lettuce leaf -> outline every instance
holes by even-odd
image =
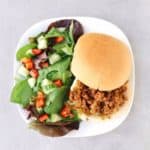
[[[16,56],[17,60],[20,60],[24,57],[32,57],[26,53],[29,49],[36,48],[37,44],[33,43],[29,43],[31,44],[27,44],[20,48],[17,52]]]
[[[21,81],[14,86],[12,90],[11,97],[11,102],[17,103],[20,104],[25,107],[28,103],[29,105],[30,99],[33,93],[32,89],[29,85],[27,80],[23,80]]]
[[[39,76],[37,80],[37,84],[35,89],[37,89],[37,91],[40,87],[40,85],[43,79],[47,78],[48,73],[49,73],[53,71],[63,72],[67,70],[69,68],[71,61],[71,57],[67,57],[63,58],[63,59],[48,67],[39,71]]]
[[[47,74],[47,77],[48,79],[53,81],[54,80],[61,79],[65,85],[67,83],[67,79],[68,81],[70,77],[71,78],[73,76],[71,72],[67,70],[67,71],[62,72],[54,71],[51,72]]]
[[[54,90],[48,95],[45,108],[44,109],[45,112],[49,114],[59,113],[59,112],[61,109],[64,103],[67,99],[67,97],[66,97],[68,93],[68,88],[67,86],[63,86],[59,88],[55,88],[55,90]]]
[[[52,29],[45,35],[45,38],[51,38],[60,36],[64,36],[64,33],[60,31],[56,28],[52,27],[54,28],[50,28]]]

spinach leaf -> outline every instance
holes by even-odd
[[[52,65],[46,68],[39,71],[39,76],[37,80],[37,86],[36,84],[37,89],[36,87],[37,91],[40,87],[40,85],[43,79],[47,78],[47,74],[53,71],[63,72],[69,68],[71,60],[71,57],[66,57],[64,58]]]
[[[45,36],[47,38],[57,37],[60,36],[64,36],[63,32],[59,31],[58,29],[53,27]]]
[[[26,106],[28,103],[29,105],[30,99],[33,93],[32,90],[29,85],[27,81],[28,80],[23,80],[21,81],[15,85],[12,91],[11,96],[11,102],[17,103],[23,105],[21,106]]]
[[[48,28],[47,32],[53,28],[53,27],[58,28],[63,27],[67,29],[69,29],[70,25],[73,24],[73,37],[76,42],[77,40],[83,33],[83,28],[81,24],[77,20],[71,19],[65,19],[63,20],[59,20],[51,23]]]
[[[43,80],[41,86],[44,93],[47,94],[48,94],[54,90],[55,90],[56,86],[55,85],[51,83],[46,85],[43,84]],[[45,80],[45,79],[44,78],[44,80]]]
[[[47,74],[47,79],[52,80],[54,80],[56,75],[57,75],[58,71],[55,70],[50,72]]]
[[[20,48],[17,52],[16,56],[17,60],[19,60],[23,58],[24,57],[32,57],[30,56],[26,53],[29,49],[36,48],[37,45],[34,43],[30,43],[32,44],[27,44]]]
[[[62,59],[51,66],[50,65],[49,72],[54,70],[62,72],[68,69],[70,65],[71,61],[71,57],[66,57]]]
[[[53,81],[54,80],[61,79],[65,85],[65,83],[66,83],[68,79],[72,77],[72,73],[71,72],[67,70],[67,71],[62,72],[54,71],[51,72],[47,74],[47,77],[48,79]]]
[[[59,43],[53,46],[53,49],[56,50],[57,53],[61,53],[62,52],[68,55],[72,55],[73,53],[74,44],[73,31],[73,22],[72,22],[69,27],[69,29],[65,30],[64,33],[65,41],[61,43]]]
[[[68,87],[67,86],[63,86],[59,88],[57,88],[50,93],[47,98],[46,105],[44,109],[45,112],[49,114],[59,113],[59,112],[61,109],[65,101],[66,100],[67,100],[68,91]]]
[[[73,53],[73,47],[68,45],[66,42],[62,42],[62,43],[57,44],[53,46],[53,49],[57,51],[57,53],[61,53],[62,52],[68,55],[72,55]]]

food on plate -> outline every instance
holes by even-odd
[[[110,91],[101,91],[97,89],[90,88],[78,80],[78,81],[75,82],[75,87],[73,87],[73,89],[70,93],[70,99],[69,103],[77,110],[82,114],[83,113],[87,115],[88,116],[92,115],[94,116],[109,117],[115,112],[128,100],[127,95],[127,86],[128,84],[126,83],[122,86],[114,90]]]
[[[83,27],[79,21],[72,19],[68,19],[64,20],[59,20],[51,23],[46,30],[36,35],[29,37],[28,42],[16,51],[16,58],[19,65],[15,77],[15,84],[12,90],[11,97],[11,101],[20,105],[26,113],[29,120],[29,127],[40,132],[42,134],[53,137],[62,136],[75,129],[79,129],[79,123],[83,120],[82,115],[86,116],[86,119],[90,119],[90,117],[110,118],[116,112],[129,100],[129,94],[128,96],[130,77],[132,68],[131,55],[128,46],[121,41],[111,36],[100,33],[83,33]]]
[[[11,94],[11,101],[18,104],[23,107],[24,110],[28,112],[28,119],[31,119],[30,127],[35,129],[46,135],[53,136],[61,136],[67,134],[70,130],[74,129],[78,129],[80,120],[76,111],[67,104],[66,103],[69,98],[69,91],[74,78],[70,70],[70,65],[72,58],[75,44],[77,40],[83,33],[83,29],[81,24],[76,20],[71,20],[61,20],[51,23],[46,31],[42,32],[35,36],[29,37],[29,41],[23,47],[19,48],[16,54],[16,58],[19,63],[19,67],[16,74],[15,79],[16,81]]]
[[[120,108],[128,99],[128,82],[131,72],[132,66],[131,59],[131,55],[128,46],[119,40],[111,36],[97,33],[88,33],[81,36],[78,40],[75,46],[73,58],[71,65],[71,70],[76,79],[73,84],[70,94],[69,99],[70,99],[69,104],[73,106],[74,109],[78,110],[78,112],[86,114],[88,116],[92,115],[93,116],[109,117],[115,112],[120,109]]]

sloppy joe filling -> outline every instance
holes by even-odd
[[[72,106],[75,109],[86,114],[87,115],[103,116],[107,116],[110,117],[112,113],[113,113],[119,110],[122,105],[127,101],[127,82],[122,86],[121,87],[111,91],[102,91],[95,89],[90,88],[82,83],[78,80],[76,83],[75,87],[70,91],[69,100],[70,98],[69,102]]]

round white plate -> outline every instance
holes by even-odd
[[[97,32],[107,34],[115,37],[119,39],[125,43],[129,46],[132,57],[132,73],[129,81],[130,87],[130,95],[129,99],[125,104],[120,110],[120,111],[115,114],[109,119],[101,120],[103,119],[95,120],[95,119],[88,121],[81,121],[79,130],[74,130],[62,137],[86,137],[90,136],[99,135],[110,131],[116,128],[117,127],[125,120],[129,113],[133,102],[134,92],[135,81],[134,60],[132,51],[131,46],[127,38],[123,32],[115,25],[109,22],[102,19],[100,19],[89,17],[63,17],[61,18],[53,18],[45,20],[42,21],[34,25],[27,30],[20,39],[17,46],[16,51],[22,46],[27,43],[28,39],[28,37],[32,36],[36,36],[39,33],[46,30],[49,24],[54,21],[62,19],[75,19],[79,21],[82,25],[85,33],[88,32]],[[27,118],[27,114],[22,108],[18,106],[18,111],[19,109],[20,114],[27,124],[30,121],[25,118]],[[16,72],[18,65],[15,58],[14,59],[14,73]]]

